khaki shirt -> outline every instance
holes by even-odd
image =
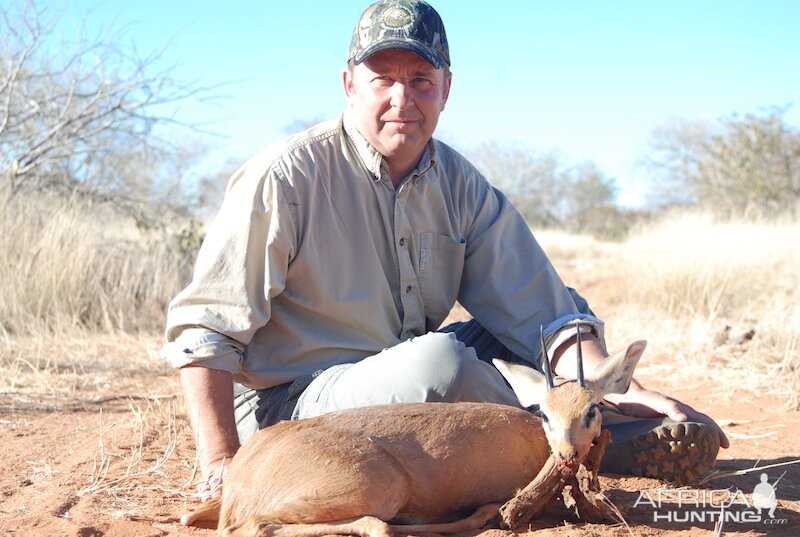
[[[222,207],[209,229],[198,256],[193,281],[170,303],[163,356],[175,367],[196,364],[233,373],[235,380],[253,388],[268,388],[337,364],[355,362],[439,327],[456,300],[512,352],[534,363],[539,355],[539,325],[545,325],[551,346],[561,328],[577,316],[589,320],[602,338],[602,322],[593,317],[585,302],[564,285],[519,213],[465,158],[443,143],[432,139],[417,167],[395,190],[381,156],[353,127],[345,114],[264,150],[236,172],[230,180]]]

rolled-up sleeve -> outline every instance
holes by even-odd
[[[162,357],[175,367],[194,364],[235,373],[241,370],[244,350],[257,330],[269,322],[271,315],[271,300],[283,291],[289,262],[294,248],[294,234],[291,210],[283,192],[285,187],[268,165],[251,164],[239,169],[230,180],[222,206],[209,228],[198,255],[191,283],[173,299],[169,306],[166,327],[166,343],[162,350]]]
[[[567,340],[575,336],[579,325],[581,329],[581,334],[593,334],[605,349],[604,322],[595,316],[589,306],[587,301],[572,288],[567,288],[578,309],[578,313],[566,315],[556,319],[544,328],[545,346],[548,350],[549,355],[552,356],[554,350]],[[540,352],[537,363],[541,361],[542,357]],[[539,338],[538,333],[536,337],[537,343]],[[542,348],[540,343],[538,348]]]
[[[485,328],[516,355],[539,367],[541,356],[540,327],[544,328],[546,346],[551,350],[576,333],[575,320],[585,323],[583,330],[591,330],[604,346],[603,321],[596,317],[585,300],[574,290],[565,285],[521,216],[502,194],[484,181],[474,181],[475,199],[479,200],[475,208],[473,221],[467,233],[467,247],[463,280],[458,299]]]
[[[167,343],[162,350],[162,356],[171,365],[176,368],[194,364],[214,369],[237,373],[241,367],[241,360],[244,349],[241,343],[225,335],[202,328],[187,328],[180,333],[176,340]]]

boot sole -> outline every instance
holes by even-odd
[[[658,426],[644,433],[619,443],[610,443],[601,464],[601,472],[648,477],[663,480],[679,485],[690,484],[703,475],[715,462],[719,449],[719,436],[713,428],[705,424],[691,422],[666,424]]]

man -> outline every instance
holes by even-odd
[[[539,365],[539,329],[542,325],[556,374],[575,378],[575,319],[588,330],[582,346],[587,369],[606,357],[602,323],[578,294],[562,282],[517,211],[462,156],[432,137],[451,90],[450,57],[444,26],[437,12],[422,0],[382,0],[367,8],[355,29],[342,82],[349,106],[343,116],[276,144],[252,159],[231,178],[222,207],[200,250],[193,282],[170,303],[164,355],[180,372],[187,408],[196,434],[202,473],[201,496],[209,497],[239,445],[257,430],[281,420],[305,418],[338,409],[390,402],[447,401],[482,401],[520,405],[490,360],[498,355]],[[609,448],[609,469],[636,473],[634,437],[648,438],[635,445],[651,450],[659,437],[643,433],[675,425],[662,419],[696,422],[685,429],[688,439],[712,446],[693,459],[682,446],[679,453],[692,474],[659,467],[656,476],[684,482],[713,464],[719,445],[727,446],[727,439],[711,419],[688,406],[634,383],[628,393],[612,400],[623,413],[661,418],[628,420],[612,432],[621,441]],[[438,329],[457,299],[474,317],[472,321]]]

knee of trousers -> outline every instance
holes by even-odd
[[[403,359],[406,363],[404,369],[413,377],[413,381],[423,393],[425,401],[434,401],[453,402],[461,400],[465,378],[469,373],[473,365],[479,362],[473,348],[467,347],[451,333],[429,333],[413,340],[413,351]]]

